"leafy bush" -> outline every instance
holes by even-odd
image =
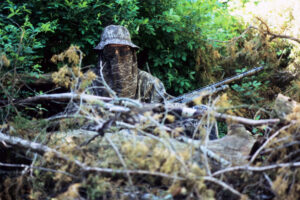
[[[49,22],[44,23],[32,24],[28,15],[24,16],[22,20],[16,21],[11,18],[15,17],[19,19],[23,13],[28,13],[29,11],[25,5],[21,6],[16,6],[10,1],[8,1],[0,5],[0,9],[7,15],[0,14],[0,89],[1,100],[8,100],[9,103],[15,99],[33,94],[34,90],[20,90],[22,86],[26,85],[28,80],[22,81],[19,76],[22,73],[27,73],[31,76],[38,76],[43,72],[41,71],[42,65],[42,55],[37,52],[42,51],[45,46],[45,41],[38,39],[38,35],[49,32],[54,32],[55,28],[55,25]],[[0,109],[0,122],[5,117],[7,112],[10,112],[14,107],[10,105]]]
[[[134,42],[140,46],[139,58],[140,68],[144,68],[148,61],[152,73],[162,79],[171,93],[176,94],[199,87],[204,82],[203,73],[211,73],[216,65],[215,61],[219,56],[211,44],[215,40],[226,40],[237,34],[238,25],[236,20],[229,15],[226,9],[226,4],[222,4],[215,0],[206,1],[202,0],[193,1],[181,0],[162,0],[152,1],[126,0],[108,1],[84,0],[74,1],[66,0],[50,1],[34,0],[27,2],[22,2],[14,0],[6,0],[0,7],[2,14],[2,21],[6,16],[9,20],[13,20],[19,24],[26,24],[33,31],[31,35],[38,44],[32,47],[37,57],[23,60],[29,66],[42,65],[42,71],[54,71],[50,59],[52,55],[63,51],[73,44],[79,46],[86,55],[84,63],[89,64],[96,63],[96,56],[92,49],[100,40],[100,34],[105,26],[112,24],[118,24],[126,26],[131,32]],[[17,29],[15,23],[5,24]],[[17,44],[16,41],[7,41],[6,44]]]
[[[145,9],[150,6],[145,4],[141,7],[144,8],[143,13],[150,13],[146,16],[152,16],[147,25],[142,28],[148,29],[140,34],[140,38],[145,42],[141,46],[147,51],[152,68],[153,73],[163,80],[171,93],[175,94],[182,93],[188,90],[194,89],[202,84],[205,79],[204,73],[210,73],[216,65],[216,61],[219,56],[218,52],[212,47],[214,40],[226,40],[238,33],[234,30],[238,27],[237,21],[233,18],[229,16],[224,5],[215,0],[205,1],[201,0],[195,1],[188,1],[184,0],[178,1],[170,1],[166,5],[165,1],[161,0],[159,5],[162,5],[158,11],[155,9]],[[154,34],[151,30],[155,30]]]

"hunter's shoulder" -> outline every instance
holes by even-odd
[[[154,83],[157,84],[161,85],[162,84],[161,80],[149,73],[143,70],[138,70],[138,78],[141,83],[141,81],[144,82],[149,82],[149,81]]]
[[[154,77],[154,76],[147,72],[143,70],[138,69],[138,76],[141,77]]]

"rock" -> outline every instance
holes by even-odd
[[[249,158],[249,155],[254,144],[256,140],[255,136],[253,136],[250,132],[246,130],[244,126],[240,124],[233,124],[228,127],[228,134],[224,137],[220,139],[209,141],[208,142],[207,148],[226,160],[232,163],[232,165],[242,165],[247,163],[247,159]]]
[[[293,112],[293,109],[300,103],[298,103],[290,98],[290,97],[285,96],[281,94],[278,94],[277,98],[276,98],[273,110],[273,114],[280,118],[286,118],[287,115]]]

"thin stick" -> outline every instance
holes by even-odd
[[[127,174],[144,175],[149,175],[154,176],[171,179],[178,180],[187,180],[184,178],[179,176],[166,174],[165,173],[157,172],[153,172],[145,170],[126,170],[116,169],[106,168],[90,167],[86,167],[82,169],[87,172],[109,173],[110,174]]]
[[[212,111],[209,113],[215,117],[215,118],[233,121],[236,122],[243,124],[251,125],[253,126],[257,126],[269,124],[276,124],[280,122],[280,119],[275,118],[275,119],[256,120],[235,116],[221,113],[214,111],[214,109],[210,107],[205,105],[201,105],[201,109],[193,108],[188,108],[186,107],[182,104],[169,104],[165,106],[171,111],[178,111],[184,114],[183,118],[184,117],[196,117],[205,115],[208,111]]]
[[[293,163],[282,163],[271,165],[260,167],[255,167],[247,165],[241,166],[230,167],[222,170],[220,170],[212,174],[212,176],[215,176],[223,174],[228,172],[237,171],[252,171],[261,172],[265,171],[279,168],[292,167],[300,167],[300,162],[295,162]]]
[[[16,164],[4,163],[0,162],[0,166],[5,167],[23,168],[28,168],[35,169],[39,170],[52,172],[56,173],[60,173],[74,178],[79,178],[67,172],[62,171],[58,170],[54,170],[49,168],[40,167],[36,167],[31,165],[20,164]]]
[[[121,154],[116,146],[109,137],[105,136],[104,136],[105,138],[109,143],[112,147],[116,153],[121,163],[126,170],[128,169],[128,168]],[[129,173],[126,173],[127,176],[129,181],[130,185],[133,186],[133,182]]]
[[[295,123],[291,123],[291,124],[285,126],[280,129],[276,132],[269,138],[265,141],[263,145],[255,152],[248,164],[249,166],[252,162],[253,164],[253,162],[261,151],[266,147],[266,145],[278,135],[280,134],[280,132],[288,128],[294,124]]]
[[[22,139],[22,138],[15,137],[13,136],[9,136],[0,132],[0,141],[3,142],[4,142],[10,145],[20,147],[22,148],[29,149],[33,152],[40,153],[38,154],[52,153],[58,158],[62,159],[66,161],[75,163],[76,165],[80,167],[84,167],[84,164],[78,161],[74,160],[72,160],[67,156],[59,152],[54,149],[48,147],[48,146]]]
[[[278,38],[289,39],[295,41],[298,43],[300,43],[300,40],[297,38],[291,36],[276,34],[272,32],[271,32],[269,27],[261,18],[257,17],[255,18],[257,19],[264,25],[265,25],[267,30],[263,32],[265,33],[264,34],[270,35],[272,36],[271,40],[276,39],[274,38]],[[256,27],[252,26],[249,27],[259,30],[257,31],[260,31],[260,29]]]
[[[236,122],[243,124],[251,125],[254,126],[258,126],[270,124],[276,124],[280,122],[280,119],[275,118],[275,119],[256,120],[246,118],[235,116],[230,115],[216,112],[215,111],[214,116],[217,118],[221,119],[225,119]]]
[[[103,69],[105,65],[105,63],[103,66],[102,61],[101,59],[99,63],[99,68],[100,68],[99,70],[101,79],[104,86],[113,97],[116,98],[117,96],[116,92],[110,88],[110,87],[107,83],[104,77],[103,73]]]
[[[71,99],[80,100],[81,98],[86,101],[90,102],[95,101],[108,101],[112,100],[111,98],[107,97],[103,97],[85,94],[67,93],[61,93],[59,94],[53,94],[41,95],[33,97],[29,97],[29,98],[17,101],[16,100],[16,104],[30,104],[36,101],[43,101],[48,100],[46,101],[53,100],[68,101]]]

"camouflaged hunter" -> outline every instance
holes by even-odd
[[[101,96],[107,96],[108,94],[107,90],[103,87],[100,70],[102,65],[103,70],[102,71],[104,79],[110,88],[115,92],[118,97],[125,97],[137,99],[146,102],[161,102],[166,94],[165,88],[162,82],[157,78],[148,73],[137,68],[137,60],[136,51],[139,47],[132,43],[129,31],[125,27],[117,25],[110,25],[105,28],[101,36],[101,41],[95,48],[99,53],[99,63],[94,71],[98,77],[93,83],[93,94]]]
[[[103,86],[103,82],[100,71],[102,67],[102,74],[105,81],[111,89],[115,92],[118,97],[126,97],[140,100],[144,102],[162,102],[164,98],[169,99],[171,96],[167,94],[164,85],[159,79],[144,71],[138,69],[136,51],[139,47],[132,43],[129,31],[124,27],[116,25],[110,25],[103,30],[100,43],[95,48],[99,54],[99,59],[97,67],[94,71],[98,77],[93,83],[93,94],[100,96],[109,96],[107,89]],[[187,135],[193,135],[198,125],[198,119],[197,119],[183,121],[182,125],[185,129]],[[213,132],[210,137],[212,139],[217,139],[216,131],[211,131]]]

